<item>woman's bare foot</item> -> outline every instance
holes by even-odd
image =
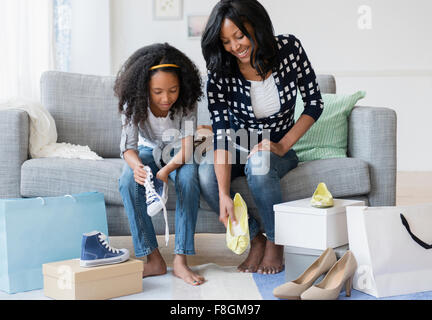
[[[187,262],[186,255],[184,255],[176,254],[173,261],[173,274],[179,278],[183,279],[186,283],[190,284],[195,286],[204,283],[205,279],[205,278],[199,275],[194,272],[188,267]]]
[[[275,274],[280,272],[284,269],[283,250],[283,245],[277,245],[273,242],[267,240],[264,255],[262,260],[258,268],[257,272],[261,274]]]
[[[144,263],[144,265],[143,278],[149,276],[153,276],[162,275],[167,273],[167,267],[165,262],[158,249],[155,249],[152,253],[147,256],[147,263]]]
[[[237,268],[239,272],[255,273],[257,270],[264,255],[266,242],[266,237],[260,233],[251,241],[251,245],[248,256],[245,261],[241,264]]]

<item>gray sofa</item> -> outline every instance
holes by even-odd
[[[109,232],[110,236],[129,235],[129,226],[118,189],[118,182],[124,162],[119,156],[121,125],[113,90],[114,77],[106,77],[49,71],[43,74],[41,80],[41,101],[55,119],[58,133],[58,141],[87,146],[105,159],[101,161],[53,158],[29,159],[28,154],[29,128],[29,118],[26,112],[16,110],[0,111],[0,198],[33,197],[39,196],[44,197],[78,193],[86,191],[99,191],[105,195]],[[281,181],[284,202],[311,196],[319,182],[325,181],[333,196],[339,198],[361,199],[371,206],[395,205],[396,183],[396,113],[389,108],[363,107],[354,107],[349,119],[349,142],[347,158],[322,160],[300,163],[298,167],[287,174]],[[220,233],[225,231],[218,219],[218,215],[211,211],[205,201],[201,201],[196,233]],[[242,194],[248,205],[251,214],[256,215],[256,207],[248,190],[245,178],[241,177],[233,181],[233,190]],[[336,86],[334,76],[320,75],[318,81],[323,93],[336,93]],[[175,188],[170,181],[168,206],[170,233],[174,231]],[[210,124],[205,98],[199,105],[198,124]],[[158,234],[164,234],[164,224],[161,214],[154,218],[155,229]]]

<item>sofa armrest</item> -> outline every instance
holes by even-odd
[[[0,110],[0,130],[1,134],[0,143],[0,198],[14,198],[21,197],[20,192],[21,170],[22,163],[28,159],[29,129],[29,119],[28,114],[24,111],[10,109],[12,110]]]
[[[371,188],[369,196],[369,206],[394,206],[396,203],[396,182],[397,160],[397,117],[395,111],[389,108],[367,107],[355,107],[352,112],[349,119],[348,156],[366,161],[369,165],[371,184]]]

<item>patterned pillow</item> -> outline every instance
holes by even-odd
[[[300,162],[323,159],[347,157],[348,131],[348,119],[351,112],[357,101],[365,97],[367,92],[359,91],[351,95],[331,94],[322,94],[324,104],[324,108],[323,112],[318,120],[294,146],[293,148],[296,152]],[[299,93],[297,96],[295,112],[295,120],[297,121],[304,109],[303,102]]]

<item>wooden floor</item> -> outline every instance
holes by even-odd
[[[397,205],[407,205],[425,203],[432,203],[432,172],[399,172],[397,176]]]
[[[197,234],[195,237],[196,255],[188,257],[188,261],[191,266],[209,263],[215,263],[222,266],[235,266],[240,264],[247,256],[247,251],[242,255],[239,256],[231,252],[225,245],[225,234]],[[424,203],[432,203],[432,172],[399,172],[397,176],[397,205],[408,205]],[[168,266],[172,267],[174,243],[174,236],[171,234],[168,248],[164,245],[164,236],[158,236],[159,249]],[[131,237],[110,237],[111,246],[118,248],[128,248],[133,254],[133,247]]]

